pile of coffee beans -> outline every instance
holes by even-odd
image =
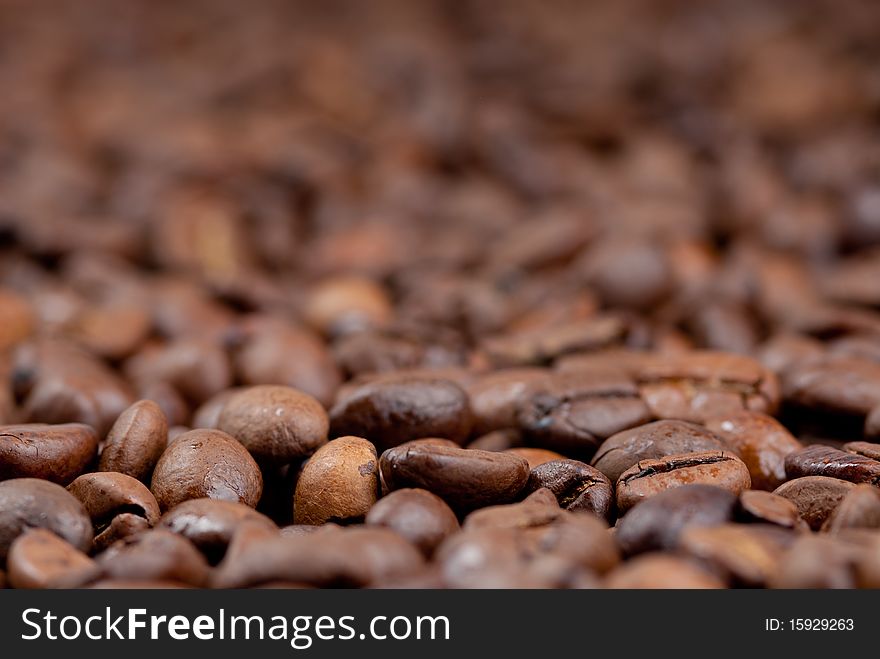
[[[875,0],[668,0],[278,1],[7,0],[0,7],[0,587],[829,588],[880,587],[880,6]]]

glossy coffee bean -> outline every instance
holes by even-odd
[[[866,483],[874,485],[880,485],[880,461],[870,459],[862,455],[848,452],[822,445],[811,445],[788,455],[785,460],[785,469],[789,478],[797,478],[805,476],[826,476],[856,483]]]
[[[717,450],[721,451],[726,447],[720,437],[700,426],[688,422],[672,420],[663,420],[636,427],[614,435],[601,444],[591,464],[609,478],[615,484],[621,474],[641,460],[660,458],[667,455]]]
[[[645,554],[624,563],[608,575],[604,584],[606,588],[615,589],[722,589],[726,586],[717,576],[688,560],[664,554]]]
[[[801,518],[797,506],[790,500],[777,494],[759,490],[748,490],[740,494],[737,511],[737,517],[740,521],[764,523],[797,530],[804,530],[808,528],[805,522]]]
[[[379,490],[379,462],[374,445],[365,439],[354,437],[342,437],[333,440],[320,448],[303,466],[297,482],[293,505],[294,523],[299,524],[322,524],[329,521],[341,523],[362,521],[377,499]]]
[[[609,518],[614,498],[614,489],[610,480],[596,469],[576,460],[561,459],[545,462],[532,468],[525,491],[532,493],[542,488],[548,488],[556,498],[560,507],[567,510],[591,512],[602,518]]]
[[[847,529],[880,529],[880,489],[871,485],[861,484],[852,488],[844,497],[822,525],[822,531],[834,534]]]
[[[289,387],[269,385],[261,385],[245,389],[231,397],[222,408],[217,423],[217,428],[238,439],[260,463],[268,465],[284,465],[312,454],[327,441],[328,417],[320,403],[312,397]]]
[[[775,490],[774,494],[778,495],[790,500],[795,504],[802,519],[814,530],[818,530],[831,514],[840,502],[855,485],[851,482],[824,476],[806,476],[788,481]]]
[[[97,454],[98,439],[92,427],[81,424],[46,425],[36,424],[27,424],[14,426],[0,426],[0,480],[15,478],[38,478],[66,485],[86,470]]]
[[[390,448],[421,437],[444,437],[461,445],[469,435],[473,424],[472,416],[466,393],[455,383],[443,379],[411,376],[405,374],[387,376],[361,386],[339,400],[330,412],[331,431],[334,436],[352,435],[365,437],[381,448]]]
[[[151,581],[164,580],[177,581],[195,586],[205,586],[208,580],[210,569],[207,563],[200,553],[188,539],[163,529],[152,529],[143,533],[126,537],[110,547],[96,558],[104,578],[138,581]]]
[[[524,458],[504,453],[498,453],[418,442],[400,445],[384,452],[380,459],[380,467],[385,483],[390,490],[411,487],[425,489],[439,496],[455,510],[464,511],[513,501],[527,483],[529,475],[528,463]]]
[[[683,530],[693,527],[710,527],[725,523],[733,519],[737,498],[733,493],[710,484],[688,484],[658,493],[631,510],[618,521],[615,538],[625,556],[654,551],[674,550],[677,546]]]
[[[717,434],[724,441],[728,448],[736,453],[748,467],[752,481],[752,488],[764,490],[773,490],[786,480],[785,467],[786,456],[802,448],[801,443],[780,423],[771,417],[761,413],[744,410],[728,415],[711,418],[706,421],[706,427]]]
[[[101,453],[99,467],[101,471],[116,472],[122,473],[142,481],[147,481],[167,444],[168,430],[168,422],[159,405],[149,400],[143,400],[136,403],[120,415],[109,432]]]
[[[197,547],[211,563],[216,563],[223,557],[235,533],[245,524],[254,525],[271,533],[277,533],[277,526],[268,517],[241,503],[206,498],[187,500],[172,508],[162,516],[157,526],[185,537]]]
[[[163,511],[167,511],[183,501],[205,497],[209,498],[243,503],[254,508],[262,495],[263,483],[261,472],[255,461],[240,443],[225,433],[218,430],[192,430],[182,435],[166,448],[155,468],[150,488]]]
[[[692,483],[701,483],[715,485],[736,494],[750,488],[750,479],[748,471],[744,463],[731,453],[714,452],[690,453],[668,456],[658,459],[641,461],[623,473],[618,480],[616,500],[618,510],[624,512],[633,506],[662,491]]]
[[[389,493],[374,504],[368,513],[365,520],[366,525],[385,527],[401,535],[422,551],[426,556],[430,556],[443,540],[459,530],[459,522],[451,508],[439,497],[424,489],[404,488]]]
[[[9,549],[7,564],[10,585],[14,588],[25,589],[68,588],[79,586],[97,577],[99,573],[98,565],[84,553],[47,529],[37,528],[26,531],[13,542]]]
[[[43,480],[26,478],[9,480],[0,482],[0,564],[4,564],[11,544],[25,530],[33,528],[44,528],[54,533],[81,551],[87,552],[91,547],[93,536],[92,524],[82,504],[61,486]]]

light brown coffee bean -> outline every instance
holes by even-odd
[[[59,425],[28,424],[13,426],[0,426],[0,480],[15,478],[39,478],[66,485],[86,470],[97,454],[98,440],[93,428],[82,424],[72,423]]]
[[[796,530],[805,530],[809,527],[800,516],[797,506],[790,500],[777,494],[759,490],[747,490],[739,495],[737,516],[741,521],[766,523]]]
[[[101,471],[122,473],[142,481],[148,480],[155,466],[166,447],[168,435],[168,422],[160,407],[152,400],[143,400],[136,403],[121,414],[109,432],[100,457],[99,467]]]
[[[849,491],[854,486],[851,482],[824,476],[808,476],[788,481],[777,488],[773,493],[792,501],[797,507],[801,517],[814,531],[818,530]]]
[[[343,437],[331,441],[319,449],[304,465],[297,482],[293,506],[294,522],[298,524],[322,524],[329,521],[342,523],[362,521],[377,499],[379,488],[378,475],[379,471],[378,458],[374,445],[365,439],[354,437]]]
[[[860,441],[844,443],[841,450],[875,460],[880,461],[880,444],[876,443]]]

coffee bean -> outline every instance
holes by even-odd
[[[81,551],[89,551],[92,543],[92,524],[81,503],[60,485],[33,478],[17,478],[0,482],[0,564],[6,563],[6,555],[13,540],[27,529],[32,528],[48,529]]]
[[[566,513],[556,503],[554,498],[551,506],[544,502],[527,500],[519,503],[485,507],[471,513],[464,520],[463,529],[468,530],[482,528],[534,528],[548,525],[564,517]]]
[[[611,589],[725,589],[725,583],[710,572],[699,567],[692,562],[678,557],[661,554],[646,554],[626,562],[609,574],[605,581],[605,587]]]
[[[865,421],[864,433],[867,438],[874,439],[880,438],[880,405],[875,405],[868,414]]]
[[[880,529],[880,491],[875,487],[865,484],[855,485],[842,499],[822,525],[822,530],[831,533],[838,533],[846,529],[859,528]]]
[[[706,427],[721,437],[725,444],[741,458],[748,467],[752,481],[752,488],[764,490],[773,490],[786,480],[785,463],[786,456],[802,448],[801,443],[791,435],[785,427],[773,418],[764,414],[744,410],[728,415],[707,419]]]
[[[542,488],[548,488],[556,498],[561,508],[573,511],[589,511],[603,518],[609,518],[614,497],[612,484],[600,471],[584,463],[574,460],[560,459],[546,462],[532,468],[526,488],[526,492],[534,492]]]
[[[851,482],[824,476],[806,476],[788,481],[776,489],[773,493],[792,501],[796,506],[801,517],[814,531],[818,530],[845,496],[854,486]]]
[[[310,325],[327,335],[336,335],[372,329],[381,328],[390,322],[392,313],[392,305],[387,293],[381,285],[369,279],[360,277],[337,277],[319,282],[312,290],[304,310],[305,316]]]
[[[702,427],[688,422],[672,420],[663,420],[626,430],[610,437],[600,446],[591,464],[615,483],[623,473],[641,460],[661,458],[666,455],[725,449],[725,444],[718,436]]]
[[[163,515],[157,526],[183,536],[193,543],[212,564],[216,564],[224,555],[234,535],[243,524],[255,525],[272,533],[277,533],[277,526],[266,516],[241,503],[206,498],[186,500],[175,506]]]
[[[758,490],[748,490],[740,494],[738,504],[737,517],[743,521],[764,523],[797,530],[806,530],[807,526],[800,516],[797,506],[790,500],[777,494]]]
[[[389,448],[420,437],[445,437],[461,445],[468,436],[473,423],[467,396],[459,386],[448,380],[404,375],[387,376],[359,387],[338,401],[330,411],[331,431],[334,436],[352,435],[365,437],[381,448]]]
[[[565,458],[560,454],[546,449],[527,447],[517,447],[508,449],[504,452],[524,458],[528,461],[531,470],[542,464],[552,461],[559,460]],[[470,445],[467,448],[477,448]]]
[[[262,494],[263,480],[259,467],[241,444],[225,433],[218,430],[193,430],[182,435],[166,448],[155,468],[152,478],[151,489],[163,512],[184,501],[205,497],[219,500],[239,502],[255,508]]]
[[[425,490],[405,488],[393,491],[375,503],[367,514],[365,521],[367,526],[377,526],[389,528],[399,534],[421,550],[426,556],[430,556],[443,540],[459,530],[459,523],[454,513],[441,498]]]
[[[7,561],[10,585],[14,588],[25,589],[68,588],[79,586],[97,577],[99,573],[98,565],[84,553],[49,530],[38,528],[26,531],[17,537],[10,546]]]
[[[283,465],[312,454],[327,441],[328,423],[327,414],[318,402],[310,396],[289,387],[262,385],[246,389],[236,394],[226,402],[218,419],[217,427],[240,441],[259,462],[271,465]]]
[[[544,385],[535,387],[525,403],[521,405],[518,414],[518,424],[528,438],[543,447],[569,454],[590,456],[604,439],[622,430],[646,423],[651,417],[641,398],[633,381],[622,372],[606,368],[559,373],[548,379]]]
[[[856,587],[855,566],[858,560],[858,550],[830,536],[815,534],[807,534],[799,537],[780,561],[777,571],[769,580],[769,586],[773,588],[798,589],[814,588],[847,589]]]
[[[709,527],[719,525],[732,520],[737,500],[733,493],[710,484],[687,484],[679,487],[659,492],[631,510],[619,520],[615,535],[616,541],[625,555],[631,555],[648,552],[675,549],[684,530],[691,527]]]
[[[505,451],[512,448],[525,448],[523,436],[520,430],[511,428],[511,429],[498,430],[490,432],[475,439],[467,444],[467,448],[490,451]],[[546,449],[541,449],[541,451],[546,451]]]
[[[813,445],[789,454],[785,459],[785,470],[790,479],[805,476],[826,476],[850,481],[856,483],[868,483],[874,485],[880,485],[880,461],[870,459],[861,455],[844,451],[827,446]]]
[[[852,453],[874,460],[880,461],[880,444],[860,441],[846,443],[842,446],[842,450]]]
[[[99,467],[101,471],[119,472],[144,481],[148,479],[166,446],[168,435],[168,423],[164,413],[154,401],[143,400],[136,403],[121,414],[110,430],[101,453]]]
[[[304,465],[297,483],[293,506],[294,510],[294,522],[298,524],[320,524],[330,521],[342,523],[362,521],[377,499],[379,487],[378,476],[378,459],[374,445],[364,439],[356,437],[343,437],[331,441],[319,449]]]
[[[662,491],[690,483],[699,483],[712,484],[737,494],[749,488],[751,479],[744,463],[733,455],[722,452],[704,452],[673,455],[662,458],[641,461],[623,473],[618,480],[616,498],[618,510],[624,512],[644,500]]]
[[[164,580],[177,581],[199,587],[206,585],[210,572],[210,568],[198,550],[185,538],[163,529],[152,529],[143,533],[126,537],[110,547],[97,557],[97,561],[104,578],[138,581],[151,581]]]
[[[532,390],[546,381],[550,376],[550,370],[538,368],[520,368],[518,369],[504,369],[491,372],[477,379],[468,386],[467,392],[474,417],[474,434],[484,434],[496,430],[515,427],[517,423],[517,411],[529,396]]]
[[[133,524],[127,518],[111,529],[114,520],[117,516],[132,514],[144,519],[148,527],[152,527],[159,519],[159,505],[151,492],[139,481],[126,475],[115,472],[97,472],[80,476],[68,487],[68,491],[80,501],[91,519],[96,534],[95,543],[103,547],[111,544],[110,539],[130,535],[125,527]],[[140,524],[134,523],[135,528],[139,530]]]
[[[94,553],[99,554],[117,542],[123,539],[143,532],[153,527],[153,526],[146,518],[139,514],[123,512],[114,516],[106,527],[95,537],[93,545]]]
[[[0,289],[0,315],[4,320],[0,335],[0,352],[4,352],[24,340],[33,332],[36,322],[34,310],[25,298],[11,290]]]
[[[14,426],[0,426],[0,480],[15,478],[39,478],[65,485],[85,471],[97,454],[98,439],[92,427],[80,424],[45,425],[39,424],[26,424]]]
[[[219,420],[220,414],[228,401],[235,395],[245,389],[244,387],[233,387],[220,392],[207,400],[195,410],[192,420],[192,429],[216,429]]]
[[[471,510],[489,505],[511,502],[526,485],[529,475],[528,463],[524,458],[504,453],[497,453],[419,442],[407,443],[385,451],[380,458],[380,467],[385,482],[390,490],[413,487],[425,489],[439,496],[454,509],[461,511]]]
[[[854,358],[835,358],[792,366],[784,375],[782,381],[784,395],[787,400],[806,408],[817,408],[835,412],[865,416],[880,403],[880,364],[869,362]]]

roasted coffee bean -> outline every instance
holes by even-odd
[[[163,512],[184,501],[205,497],[219,500],[239,502],[255,508],[263,491],[262,475],[255,461],[240,443],[225,433],[218,430],[192,430],[182,435],[166,448],[155,468],[152,478],[151,489]]]
[[[312,454],[327,441],[328,419],[326,412],[313,397],[288,387],[267,385],[262,385],[248,388],[232,396],[223,407],[218,418],[217,427],[240,441],[259,462],[269,465],[283,465]]]
[[[845,443],[842,447],[844,451],[862,456],[874,460],[880,461],[880,444],[860,441],[858,441]]]
[[[375,503],[367,514],[365,521],[367,526],[377,526],[389,528],[408,540],[422,551],[426,556],[430,556],[443,540],[459,530],[459,523],[454,513],[442,499],[426,490],[405,488],[393,491]]]
[[[847,589],[856,587],[856,565],[858,561],[858,549],[831,536],[816,534],[807,534],[799,537],[785,554],[776,571],[769,579],[769,586],[774,588],[799,589],[814,588],[835,589]]]
[[[254,525],[271,533],[278,533],[278,527],[266,516],[241,503],[206,498],[183,501],[164,514],[157,526],[183,536],[195,545],[213,565],[222,559],[235,533],[244,524]]]
[[[143,400],[136,403],[121,414],[111,429],[102,450],[99,465],[100,471],[119,472],[145,482],[149,478],[155,466],[166,447],[168,435],[168,423],[165,415],[155,401]]]
[[[865,416],[880,403],[880,364],[854,358],[835,358],[814,362],[810,362],[793,366],[786,371],[782,379],[783,392],[786,400],[805,408],[816,408],[835,412]]]
[[[42,528],[37,528],[23,532],[10,546],[7,561],[10,585],[14,588],[25,589],[66,588],[76,587],[96,578],[99,573],[99,567],[87,555],[50,531]]]
[[[846,529],[861,528],[876,529],[880,528],[880,490],[872,485],[860,484],[852,488],[844,497],[822,525],[822,530],[831,533],[839,533]]]
[[[389,530],[378,528],[353,528],[283,537],[254,542],[221,563],[214,576],[213,586],[224,588],[241,588],[278,580],[325,586],[363,586],[416,572],[422,569],[424,560],[420,552],[402,537]]]
[[[604,584],[606,588],[615,589],[722,589],[726,586],[718,577],[688,560],[664,554],[645,554],[622,564],[607,576]]]
[[[216,429],[220,415],[226,403],[236,394],[244,390],[244,387],[232,387],[221,392],[213,396],[207,400],[195,410],[192,420],[192,429]]]
[[[880,485],[880,461],[874,460],[855,453],[851,453],[830,447],[819,445],[813,445],[789,454],[785,460],[785,469],[789,478],[797,478],[805,476],[826,476],[857,483],[868,483],[872,485]]]
[[[381,285],[367,278],[359,277],[337,277],[321,281],[312,290],[304,310],[306,319],[311,326],[327,335],[336,335],[372,329],[380,329],[390,323],[392,316],[392,304],[387,293]]]
[[[384,452],[380,459],[380,467],[385,483],[390,490],[413,487],[425,489],[439,496],[455,510],[464,511],[513,501],[526,485],[529,475],[528,463],[524,458],[504,453],[497,453],[419,442],[404,444]]]
[[[880,405],[876,405],[867,415],[865,422],[864,433],[866,437],[873,439],[880,439]]]
[[[620,519],[616,528],[615,538],[625,556],[654,551],[673,550],[678,546],[679,538],[684,530],[693,527],[711,527],[732,521],[737,500],[736,494],[710,484],[687,484],[656,494],[634,508]]]
[[[576,460],[560,459],[546,462],[532,468],[526,488],[526,492],[534,492],[542,488],[548,488],[557,499],[560,507],[567,510],[591,512],[602,518],[608,518],[611,512],[614,495],[614,489],[609,479],[596,469]]]
[[[156,403],[163,414],[169,426],[183,425],[189,421],[191,414],[189,404],[172,385],[164,382],[151,382],[138,389],[138,396],[144,400],[150,400]]]
[[[403,374],[386,376],[361,386],[340,399],[330,411],[331,433],[335,436],[349,435],[366,437],[380,448],[390,448],[420,437],[443,437],[461,444],[469,437],[473,421],[466,393],[455,383],[444,379],[412,376]]]
[[[490,451],[505,451],[512,448],[523,448],[524,439],[520,430],[516,429],[505,429],[493,431],[479,437],[467,444],[467,448]],[[541,449],[543,452],[547,449]]]
[[[728,415],[707,419],[706,427],[721,437],[725,444],[741,458],[749,469],[753,489],[773,490],[786,480],[785,463],[786,456],[802,448],[801,444],[781,423],[764,414],[744,410]]]
[[[544,447],[567,454],[590,456],[604,439],[622,430],[645,423],[652,417],[639,395],[634,382],[621,371],[606,368],[557,373],[542,385],[535,387],[526,401],[520,405],[517,421],[527,438]]]
[[[851,482],[824,476],[807,476],[788,481],[775,490],[774,494],[781,496],[792,501],[796,506],[801,517],[814,531],[819,529],[832,513],[839,503],[854,486]]]
[[[0,353],[4,352],[27,338],[33,331],[36,325],[36,320],[34,310],[25,298],[10,290],[0,289],[0,315],[4,320],[0,334]]]
[[[93,548],[95,554],[99,554],[117,542],[123,539],[144,532],[154,526],[144,517],[138,514],[123,512],[113,517],[108,524],[94,539]]]
[[[691,483],[702,483],[715,485],[736,494],[750,488],[750,479],[748,471],[744,463],[732,454],[721,452],[704,452],[673,455],[658,459],[641,461],[623,473],[618,480],[616,499],[618,511],[624,512],[644,500],[662,491]]]
[[[521,368],[519,369],[504,369],[491,372],[477,379],[468,386],[467,392],[474,417],[474,433],[482,434],[517,426],[517,411],[525,402],[534,388],[544,383],[550,376],[550,370],[538,368]]]
[[[81,424],[44,425],[39,423],[14,426],[0,426],[0,480],[15,478],[39,478],[65,485],[85,471],[97,454],[98,439],[92,427]]]
[[[117,525],[113,525],[115,518],[121,515],[135,515],[144,519],[150,528],[159,520],[159,506],[153,494],[139,481],[124,474],[113,472],[95,472],[78,477],[67,489],[81,502],[91,519],[96,534],[95,543],[103,547],[109,546],[111,539],[118,539],[130,535],[129,530],[138,529],[141,525],[128,519],[120,521]]]
[[[322,524],[329,521],[346,523],[362,521],[377,499],[379,488],[378,472],[379,473],[378,458],[374,445],[365,439],[354,437],[344,437],[333,440],[321,447],[303,466],[297,482],[293,506],[294,522],[298,524]]]
[[[527,500],[519,503],[485,507],[471,513],[465,518],[462,528],[466,531],[481,528],[535,528],[548,525],[565,517],[567,513],[560,508],[552,496],[552,505],[544,501]]]
[[[660,458],[667,455],[716,450],[721,451],[726,446],[718,436],[702,427],[688,422],[672,420],[664,420],[643,425],[615,434],[602,443],[592,461],[592,465],[607,476],[615,484],[621,474],[641,460]]]
[[[804,530],[808,528],[805,522],[801,518],[797,506],[790,500],[777,494],[758,490],[748,490],[740,494],[738,503],[737,516],[741,521],[765,523],[798,530]]]
[[[92,544],[92,524],[82,504],[71,494],[59,485],[34,478],[16,478],[11,480],[0,482],[0,564],[6,563],[6,555],[13,540],[27,529],[32,528],[48,529],[82,551],[88,551]]]
[[[151,581],[164,580],[177,581],[195,586],[206,586],[210,573],[210,569],[204,558],[188,539],[163,529],[152,529],[146,532],[124,538],[99,555],[97,560],[104,578],[138,581]]]
[[[763,586],[777,573],[786,550],[796,536],[789,531],[776,526],[727,524],[718,526],[697,528],[693,527],[683,531],[679,541],[680,551],[705,562],[718,572],[725,575],[733,584],[755,587]]]
[[[542,464],[552,461],[564,459],[561,454],[546,449],[527,447],[517,447],[508,449],[504,452],[524,458],[528,461],[531,470]],[[470,445],[467,448],[478,448]]]

